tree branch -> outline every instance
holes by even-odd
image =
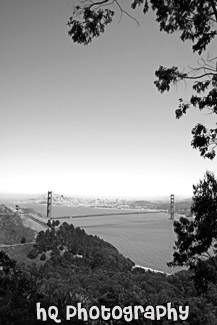
[[[196,80],[194,79],[202,78],[206,76],[214,76],[217,74],[215,73],[204,73],[206,74],[201,74],[203,75],[192,77],[194,76],[190,77],[192,76],[187,76],[187,75],[182,78],[186,79],[191,79]]]
[[[214,1],[213,0],[209,0],[213,10],[216,20],[217,22],[217,9]]]
[[[214,260],[213,256],[212,256],[207,252],[209,251],[206,252],[213,264],[217,271],[217,265],[215,259]]]
[[[99,5],[96,9],[106,6],[112,5],[115,1],[115,0],[110,1],[112,2],[107,1],[109,2],[104,4]]]
[[[104,0],[102,1],[93,3],[89,6],[87,8],[91,9],[92,7],[97,5],[98,6],[105,4],[109,2],[109,0]]]
[[[117,0],[114,0],[115,4],[116,3],[119,8],[121,12],[121,16],[123,12],[125,15],[126,13],[126,15],[137,23],[137,26],[141,26],[140,25],[137,19],[131,15],[121,7],[121,6]]]

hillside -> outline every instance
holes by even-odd
[[[30,247],[24,244],[18,247],[24,248],[28,247],[25,258],[32,263],[20,266],[14,261],[9,258],[4,253],[0,251],[0,324],[36,324],[45,323],[36,320],[36,303],[40,302],[41,306],[47,310],[50,306],[56,306],[61,324],[89,324],[93,325],[110,324],[116,325],[125,324],[155,324],[169,325],[174,323],[173,319],[169,320],[166,316],[159,319],[144,319],[143,314],[139,314],[138,320],[132,318],[129,312],[129,306],[166,306],[170,301],[177,310],[179,306],[191,306],[188,318],[184,321],[178,318],[176,324],[191,325],[217,325],[217,287],[213,283],[208,294],[199,295],[194,285],[192,273],[188,271],[182,271],[170,276],[163,274],[158,274],[133,267],[134,263],[120,254],[114,246],[95,236],[87,235],[84,230],[65,223],[61,224],[57,221],[49,222],[46,227],[35,236],[35,231],[23,225],[23,221],[33,212],[28,211],[17,214],[2,208],[2,237],[9,242],[9,237],[11,233],[18,244],[20,231],[31,240],[35,238],[35,244]],[[90,318],[86,321],[79,320],[77,314],[70,321],[66,321],[66,306],[76,306],[80,303],[89,311],[93,305],[99,309],[103,306],[112,310],[118,306],[123,310],[128,307],[128,314],[122,313],[121,317],[108,320]],[[55,324],[56,322],[48,317],[45,324]],[[11,223],[9,228],[6,224],[6,219]],[[11,226],[14,231],[10,232]]]
[[[10,257],[15,258],[19,262],[24,262],[29,263],[29,259],[26,257],[30,248],[32,247],[32,243],[35,242],[36,237],[39,231],[47,228],[46,223],[43,217],[39,214],[29,209],[21,209],[17,211],[15,208],[4,205],[0,205],[0,249],[4,249]]]

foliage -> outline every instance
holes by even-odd
[[[35,253],[38,257],[46,256],[44,264],[39,267],[23,268],[18,268],[15,261],[10,259],[5,253],[0,253],[0,264],[5,272],[0,272],[0,298],[5,308],[1,310],[0,324],[37,324],[41,322],[36,320],[35,304],[40,301],[42,307],[47,308],[52,305],[57,306],[62,324],[69,324],[64,319],[65,305],[75,305],[79,302],[87,309],[94,305],[97,306],[104,305],[111,308],[117,305],[121,307],[132,305],[153,305],[164,304],[170,301],[176,306],[183,305],[190,305],[189,319],[184,322],[177,322],[177,324],[194,325],[216,324],[217,307],[216,284],[212,287],[206,297],[198,296],[192,280],[192,273],[188,271],[183,271],[171,276],[152,272],[137,268],[132,269],[133,262],[119,254],[116,248],[95,236],[89,236],[82,230],[66,223],[61,225],[57,222],[49,222],[49,229],[39,233],[36,240]],[[74,319],[72,324],[108,324],[100,320],[84,322]],[[169,325],[173,322],[163,318],[159,321],[147,321],[147,324]],[[129,324],[122,318],[121,320],[113,320],[113,325]],[[141,318],[131,324],[143,324],[145,319]],[[47,320],[46,324],[54,324],[52,320]]]
[[[190,307],[192,310],[189,320],[186,324],[205,324],[212,319],[210,323],[214,325],[216,321],[215,315],[216,311],[212,303],[212,299],[198,297],[192,281],[193,274],[184,271],[176,275],[168,277],[163,274],[158,274],[151,272],[146,272],[141,269],[137,269],[132,270],[133,262],[123,257],[111,244],[107,243],[95,236],[88,235],[82,230],[66,223],[61,224],[54,222],[49,222],[49,228],[44,232],[40,232],[36,240],[35,252],[40,256],[49,252],[50,256],[40,270],[38,278],[39,283],[38,292],[41,296],[41,300],[42,304],[49,305],[53,304],[57,306],[61,316],[64,318],[64,306],[68,304],[75,305],[80,301],[84,307],[88,308],[94,305],[99,306],[103,304],[108,307],[133,305],[164,304],[168,301],[172,301],[176,305],[182,305],[190,303]],[[157,324],[170,324],[169,321],[157,321]],[[145,321],[140,319],[137,324],[141,324]],[[126,323],[122,319],[121,324]],[[115,320],[113,324],[119,324]],[[154,320],[149,324],[155,324]]]
[[[150,8],[156,13],[156,20],[160,27],[160,30],[169,34],[179,32],[181,41],[192,41],[192,51],[200,55],[205,51],[210,43],[217,35],[217,0],[173,0],[169,1],[153,0],[130,0],[131,10],[141,6],[145,15]],[[156,73],[157,80],[155,82],[156,86],[161,93],[170,90],[171,85],[176,84],[182,80],[193,80],[192,89],[193,93],[190,99],[186,102],[181,99],[179,101],[179,106],[176,111],[176,117],[179,118],[185,114],[190,107],[195,107],[201,111],[206,109],[213,114],[217,114],[217,74],[216,65],[217,57],[211,57],[207,56],[206,60],[202,58],[198,63],[198,67],[190,69],[188,72],[182,72],[176,67],[167,68],[160,66]],[[114,15],[118,10],[133,19],[136,20],[130,13],[130,7],[127,11],[123,9],[124,1],[120,0],[85,1],[77,0],[72,15],[69,19],[69,35],[75,43],[88,45],[94,37],[100,36],[104,31],[107,24],[111,23]],[[217,144],[217,128],[208,128],[201,124],[197,124],[192,131],[193,137],[191,145],[200,151],[201,156],[213,159],[215,155],[215,148]]]
[[[21,269],[16,265],[16,261],[11,259],[2,250],[0,253],[0,264],[1,268],[0,273],[0,324],[27,324],[27,320],[30,324],[32,319],[34,319],[34,306],[32,302],[34,301],[33,297],[35,293],[35,284],[34,277],[30,274]]]
[[[115,247],[99,238],[96,236],[87,235],[83,229],[75,228],[71,223],[70,225],[65,222],[59,226],[59,220],[51,222],[48,222],[48,230],[39,232],[39,233],[36,239],[36,244],[29,254],[29,258],[35,258],[38,256],[43,257],[42,260],[45,260],[45,253],[49,253],[51,261],[60,261],[63,263],[72,263],[79,266],[82,265],[87,267],[93,270],[99,267],[109,269],[109,268],[121,270],[130,270],[134,264],[134,263],[120,254]]]
[[[169,69],[161,66],[155,73],[158,79],[155,84],[160,92],[169,91],[171,85],[177,83],[182,80],[193,80],[194,82],[192,86],[193,94],[188,102],[184,101],[181,97],[179,100],[179,106],[176,110],[176,116],[178,119],[188,112],[187,111],[191,106],[200,110],[207,110],[208,113],[217,114],[217,76],[216,63],[217,57],[213,58],[207,58],[207,60],[202,59],[199,62],[199,67],[192,69],[186,73],[180,72],[176,66]],[[215,158],[215,148],[217,144],[217,128],[209,128],[199,123],[192,129],[193,138],[191,143],[194,148],[200,151],[201,156],[211,159]]]
[[[183,217],[178,221],[174,221],[174,229],[177,235],[177,239],[175,243],[175,251],[173,257],[173,262],[168,264],[171,266],[182,265],[189,266],[195,270],[195,279],[198,290],[203,292],[207,290],[210,282],[214,283],[217,282],[217,258],[216,260],[217,246],[217,181],[213,173],[207,171],[203,179],[198,184],[193,186],[193,202],[191,210],[194,217],[193,221]],[[209,258],[209,263],[204,261]]]
[[[24,236],[22,237],[20,242],[23,244],[26,243],[26,237]]]
[[[111,10],[107,9],[101,10],[103,9],[93,10],[91,9],[92,5],[88,5],[90,6],[86,7],[82,10],[83,22],[79,22],[72,18],[71,16],[68,23],[69,28],[70,26],[69,34],[74,42],[82,43],[86,45],[91,41],[93,37],[96,37],[103,33],[107,24],[111,23],[114,12]],[[76,8],[76,12],[80,11],[80,7],[78,5]]]

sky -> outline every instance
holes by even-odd
[[[45,193],[51,190],[58,194],[73,195],[126,197],[147,197],[177,195],[192,196],[192,184],[197,184],[207,170],[217,172],[216,158],[212,162],[199,156],[199,152],[191,148],[191,129],[199,122],[214,125],[213,117],[193,110],[180,120],[174,119],[179,97],[188,98],[191,93],[190,84],[184,84],[172,89],[169,93],[160,94],[154,85],[155,71],[160,65],[169,66],[176,65],[183,69],[195,65],[198,57],[192,54],[190,42],[182,43],[177,34],[170,35],[160,32],[153,13],[144,16],[138,11],[133,13],[140,22],[140,27],[131,19],[123,14],[122,20],[118,11],[114,21],[102,36],[87,46],[74,44],[68,35],[67,21],[72,12],[73,1],[43,0],[1,0],[0,5],[1,54],[0,59],[0,110],[1,116],[0,139],[1,146],[0,175],[0,193]],[[211,54],[217,44],[215,40],[209,50]]]

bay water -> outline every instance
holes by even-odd
[[[86,207],[78,207],[52,206],[52,218],[67,216],[71,216],[71,218],[61,219],[61,222],[73,223],[74,226],[84,228],[87,234],[96,235],[104,240],[109,242],[117,248],[123,255],[128,257],[137,265],[169,273],[173,273],[181,269],[179,268],[169,268],[166,263],[172,261],[173,249],[176,237],[173,226],[173,221],[169,219],[169,215],[165,213],[149,213],[118,215],[124,212],[130,213],[130,210],[105,209]],[[40,213],[46,215],[46,205],[34,204],[20,204],[20,206],[31,208]],[[109,215],[109,213],[115,213],[115,215]],[[104,214],[103,216],[99,214]]]

